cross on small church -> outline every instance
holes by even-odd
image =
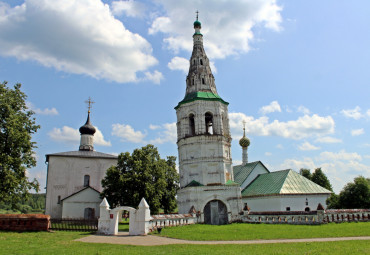
[[[93,101],[92,100],[90,96],[88,99],[88,100],[85,101],[85,102],[88,106],[88,113],[90,113],[90,109],[92,108],[92,104],[96,103]]]
[[[243,130],[245,130],[246,121],[244,119],[243,122]]]
[[[199,12],[197,9],[196,14],[196,20],[198,20],[198,16]]]

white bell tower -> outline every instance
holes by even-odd
[[[195,32],[193,36],[193,51],[190,60],[190,66],[188,75],[186,79],[186,91],[184,99],[175,107],[177,116],[177,141],[179,157],[179,162],[180,184],[181,189],[178,193],[178,201],[179,213],[187,213],[193,205],[197,211],[203,211],[205,205],[206,195],[212,195],[212,198],[217,200],[217,196],[222,192],[214,191],[205,193],[201,191],[205,187],[212,187],[211,190],[223,190],[230,187],[234,184],[233,179],[231,149],[231,139],[229,127],[228,110],[228,104],[218,95],[215,84],[215,80],[210,67],[209,60],[205,52],[203,45],[203,36],[200,32],[201,24],[197,19],[194,23]],[[238,191],[237,197],[240,197],[240,188],[234,186]],[[231,206],[225,205],[227,211],[231,210]]]

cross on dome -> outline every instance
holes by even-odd
[[[92,108],[92,104],[96,103],[93,101],[92,100],[90,96],[88,99],[88,100],[85,101],[85,102],[88,106],[88,113],[90,113],[90,109]]]

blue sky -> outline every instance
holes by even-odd
[[[370,17],[368,13],[370,1],[284,1],[264,0],[206,1],[190,0],[184,1],[162,0],[147,1],[55,0],[28,0],[24,1],[0,1],[0,79],[12,85],[19,82],[28,96],[28,106],[35,111],[41,128],[34,137],[38,147],[36,151],[37,167],[28,170],[28,176],[38,178],[44,192],[46,173],[45,154],[79,149],[78,129],[86,120],[87,108],[84,102],[90,96],[95,102],[91,115],[92,122],[99,130],[95,136],[95,149],[102,152],[119,154],[152,143],[157,146],[162,156],[177,155],[175,105],[184,98],[185,82],[192,45],[193,23],[198,9],[207,54],[211,61],[219,95],[229,103],[229,117],[233,140],[232,155],[234,164],[241,163],[241,149],[238,142],[242,134],[242,120],[246,121],[247,135],[250,139],[249,161],[261,160],[271,171],[291,168],[297,171],[303,167],[313,169],[321,166],[338,193],[348,181],[359,175],[370,177],[370,99],[370,46]]]

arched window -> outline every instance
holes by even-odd
[[[194,78],[192,78],[192,85],[194,85]]]
[[[89,175],[85,175],[84,178],[84,187],[86,187],[90,186],[90,176]]]
[[[196,60],[194,58],[193,62],[194,66],[196,64]]]
[[[205,84],[205,80],[206,79],[202,78],[202,84]]]
[[[201,58],[200,61],[200,65],[203,65],[203,62]]]
[[[206,134],[213,134],[213,117],[211,113],[207,112],[205,115],[205,120],[206,130]]]
[[[195,125],[194,114],[190,114],[189,117],[189,135],[194,136],[195,134]]]
[[[310,210],[309,206],[308,208],[307,206],[305,209],[306,212],[309,212]]]
[[[57,199],[57,204],[61,204],[61,196],[58,196]]]

